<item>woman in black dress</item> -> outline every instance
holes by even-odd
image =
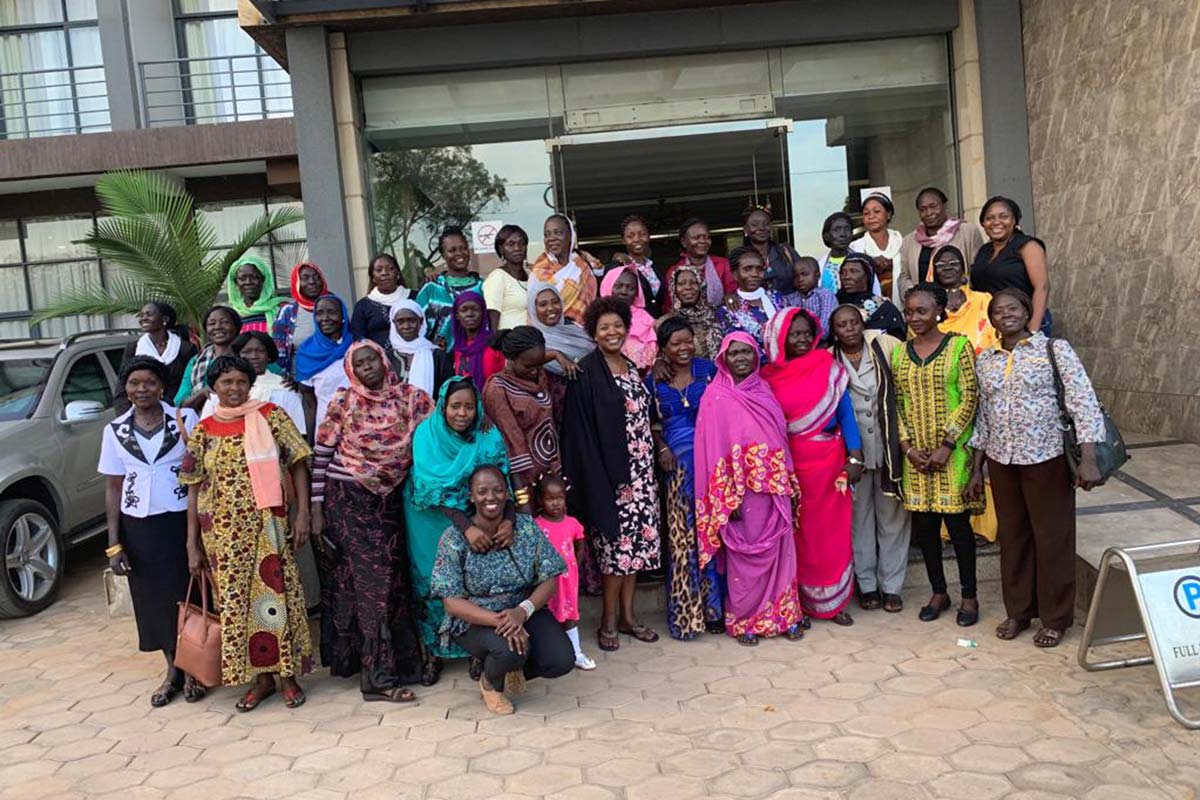
[[[372,260],[369,272],[369,293],[355,303],[350,321],[350,330],[354,340],[369,339],[387,349],[392,326],[393,308],[397,303],[410,297],[412,292],[404,285],[399,264],[391,254],[381,253]]]
[[[1032,299],[1032,310],[1028,329],[1051,335],[1052,317],[1048,309],[1049,283],[1046,248],[1042,240],[1027,235],[1018,227],[1023,214],[1016,202],[1006,197],[996,196],[988,200],[981,210],[979,219],[990,241],[984,244],[975,255],[970,271],[970,285],[973,290],[994,294],[1005,288],[1019,289]]]

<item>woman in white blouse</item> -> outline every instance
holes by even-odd
[[[163,401],[167,368],[162,362],[151,356],[136,356],[123,363],[119,379],[132,407],[104,428],[98,471],[107,476],[106,507],[110,566],[116,574],[128,576],[138,632],[139,649],[145,652],[162,651],[168,666],[165,678],[149,699],[153,708],[168,704],[181,690],[189,703],[204,698],[205,688],[173,665],[177,631],[177,603],[186,598],[189,580],[186,540],[187,489],[179,484],[178,475],[185,450],[185,434],[198,422],[194,410],[176,409]]]
[[[902,271],[900,252],[904,237],[901,233],[888,227],[894,215],[894,204],[885,194],[872,193],[863,201],[862,208],[863,221],[866,231],[861,237],[850,243],[849,250],[864,253],[873,259],[876,274],[883,296],[890,298],[897,307],[903,307],[898,278]]]

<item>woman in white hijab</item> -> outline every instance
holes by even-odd
[[[389,334],[387,349],[391,366],[400,379],[436,398],[441,383],[453,374],[453,364],[446,352],[435,345],[424,335],[426,320],[421,306],[410,298],[396,301],[391,307],[392,324]]]

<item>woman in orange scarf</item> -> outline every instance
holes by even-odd
[[[547,219],[544,226],[544,243],[546,250],[532,266],[528,272],[539,281],[554,286],[558,291],[562,301],[564,317],[581,324],[586,309],[597,296],[597,273],[603,270],[602,265],[591,255],[577,249],[577,236],[572,222],[565,215],[555,214]]]
[[[277,691],[276,674],[280,677],[285,705],[295,709],[306,699],[295,678],[313,669],[312,652],[304,600],[294,554],[308,539],[311,531],[307,466],[310,448],[285,411],[270,403],[248,399],[256,371],[239,356],[220,356],[208,367],[206,382],[219,398],[215,412],[196,425],[189,437],[178,480],[188,490],[188,566],[193,575],[208,572],[215,587],[215,606],[221,609],[222,683],[227,686],[254,682],[235,708],[248,712]],[[287,499],[295,499],[294,522],[289,532]]]

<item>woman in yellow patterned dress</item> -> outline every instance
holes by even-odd
[[[905,460],[902,479],[905,508],[912,512],[912,539],[921,549],[932,590],[932,598],[919,612],[921,621],[932,621],[951,606],[942,562],[941,525],[946,524],[954,547],[963,600],[955,621],[963,628],[977,623],[979,613],[975,574],[976,544],[968,515],[982,507],[982,502],[967,501],[963,495],[969,481],[972,456],[967,449],[978,398],[972,346],[966,337],[941,332],[937,327],[945,312],[946,290],[935,284],[923,283],[906,291],[904,314],[913,337],[892,349],[891,364],[897,395],[900,448]]]
[[[313,669],[312,647],[294,551],[306,542],[311,531],[307,463],[311,450],[286,413],[272,404],[248,399],[255,372],[240,356],[221,356],[214,360],[206,373],[206,382],[220,400],[213,414],[200,421],[190,435],[179,478],[188,488],[188,554],[191,573],[210,572],[216,591],[216,605],[220,608],[222,683],[230,686],[254,682],[235,708],[249,712],[277,690],[275,675],[279,675],[285,705],[295,709],[306,699],[295,678]],[[286,501],[293,494],[296,508],[290,533]]]

